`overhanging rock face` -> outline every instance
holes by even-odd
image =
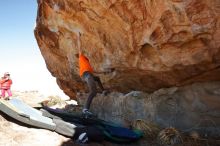
[[[82,47],[95,70],[102,71],[106,68],[114,68],[115,71],[107,75],[101,75],[102,82],[104,80],[106,86],[121,92],[126,92],[131,90],[154,91],[163,87],[180,86],[200,81],[211,81],[220,80],[220,24],[219,20],[220,14],[220,0],[153,0],[88,0],[84,1],[78,0],[38,0],[38,6],[37,25],[35,31],[35,35],[39,46],[48,68],[52,75],[56,77],[59,85],[67,95],[74,98],[77,91],[84,90],[82,83],[78,75],[78,59],[74,56],[77,52],[77,32],[81,32]]]

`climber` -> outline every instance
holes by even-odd
[[[10,74],[7,72],[3,74],[5,75],[0,79],[1,89],[1,97],[7,100],[8,100],[11,95],[12,97],[12,93],[10,89],[11,88],[12,80],[10,78]],[[5,98],[5,92],[9,93],[8,94],[8,97]]]
[[[100,74],[103,73],[109,73],[113,71],[112,69],[108,69],[108,71],[99,72],[95,72],[91,66],[88,58],[83,54],[81,46],[81,38],[80,40],[81,35],[79,32],[77,43],[79,50],[79,54],[76,54],[76,55],[79,59],[79,72],[80,76],[84,82],[86,82],[89,89],[89,94],[86,103],[83,108],[82,113],[85,115],[92,115],[94,114],[89,111],[90,105],[91,104],[93,99],[96,95],[97,93],[96,82],[97,82],[102,91],[102,92],[105,96],[108,92],[109,91],[105,90],[101,82],[99,77],[94,75],[96,73]]]

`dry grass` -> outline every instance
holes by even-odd
[[[135,120],[132,124],[132,128],[135,129],[140,130],[144,132],[144,137],[149,138],[155,138],[159,132],[160,130],[160,128],[155,124],[151,122],[142,120],[143,119],[139,119]]]
[[[52,106],[61,107],[65,107],[66,106],[66,102],[62,100],[59,96],[48,96],[48,99],[50,99],[42,102],[43,106],[54,107]]]
[[[83,106],[79,105],[66,105],[64,109],[66,111],[72,113],[70,112],[77,113],[81,113],[83,108]]]
[[[161,131],[160,132],[158,135],[157,140],[158,144],[162,145],[167,146],[178,144],[184,143],[183,142],[182,137],[180,132],[176,129],[172,127],[168,128],[166,128]]]

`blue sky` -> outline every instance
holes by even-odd
[[[49,94],[64,96],[62,92],[58,87],[54,79],[46,68],[46,66],[37,44],[36,40],[34,36],[34,30],[36,18],[37,10],[37,0],[1,0],[0,3],[0,77],[6,71],[10,72],[13,82],[12,90],[38,90],[42,92],[47,95],[51,95]]]
[[[25,53],[25,55],[33,54],[33,51],[37,52],[36,48],[34,49],[30,49],[29,47],[34,45],[35,48],[36,46],[36,42],[34,38],[33,31],[37,10],[37,5],[36,0],[1,0],[0,3],[0,38],[1,50],[1,54],[7,58],[7,54],[10,53],[13,57],[17,57]],[[2,49],[4,50],[2,53]]]

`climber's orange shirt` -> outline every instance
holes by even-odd
[[[82,76],[84,72],[88,71],[92,73],[93,73],[93,70],[91,66],[87,57],[82,54],[80,54],[79,59],[79,66],[80,76]]]

